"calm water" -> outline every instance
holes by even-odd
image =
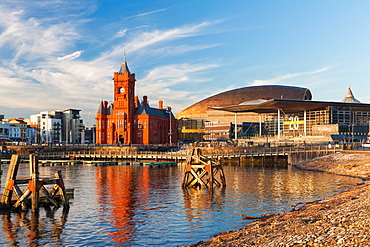
[[[67,187],[76,189],[69,212],[63,213],[62,207],[54,212],[41,209],[38,218],[32,217],[30,212],[23,214],[0,215],[0,242],[7,246],[148,246],[175,246],[197,243],[219,233],[240,228],[251,221],[243,219],[242,215],[257,215],[291,210],[291,205],[299,202],[310,201],[329,196],[352,186],[360,180],[352,178],[298,170],[291,167],[252,167],[224,164],[223,168],[227,179],[227,188],[214,190],[212,194],[207,190],[182,189],[183,167],[151,168],[138,165],[99,167],[76,166],[62,167],[40,167],[40,175],[52,177],[55,170],[61,170]],[[24,164],[18,175],[28,175],[28,165]],[[8,165],[3,165],[4,173],[0,179],[3,187]]]

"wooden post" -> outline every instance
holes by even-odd
[[[67,196],[66,193],[64,182],[62,176],[61,171],[57,171],[55,172],[55,176],[57,179],[57,184],[60,188],[60,193],[62,201],[64,207],[69,207],[69,201]]]
[[[2,158],[2,154],[3,148],[4,147],[0,146],[0,175],[2,175],[2,168],[1,170],[2,164],[1,162]]]
[[[3,208],[10,208],[11,199],[12,199],[13,190],[13,186],[14,186],[18,170],[19,164],[19,156],[17,155],[12,155],[11,160],[9,167],[3,194],[1,199],[1,203]]]
[[[214,175],[212,166],[212,162],[213,161],[209,160],[208,159],[207,164],[205,168],[207,169],[205,169],[208,174],[209,178],[209,182],[210,188],[213,188],[213,183],[215,179],[214,180]]]
[[[219,161],[215,161],[205,156],[201,155],[200,149],[193,149],[190,154],[187,158],[187,163],[183,180],[182,185],[184,187],[188,187],[201,188],[202,186],[208,188],[213,189],[213,185],[222,186],[226,186],[226,182],[222,167]],[[215,178],[218,173],[220,175],[221,183]]]
[[[32,154],[31,153],[29,157],[30,169],[30,173],[31,179],[29,184],[29,188],[32,193],[31,194],[32,212],[36,212],[38,210],[39,202],[39,191],[40,187],[39,186],[40,182],[39,179],[38,162],[37,155]]]

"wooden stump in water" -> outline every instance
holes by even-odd
[[[20,190],[16,184],[17,183],[15,183],[19,165],[20,160],[18,155],[12,155],[10,164],[8,170],[8,172],[5,184],[3,193],[0,201],[2,210],[3,209],[9,209],[11,206],[11,199],[13,195],[13,190],[15,190],[17,194]]]
[[[220,161],[216,161],[209,158],[201,154],[201,150],[199,148],[191,149],[191,153],[187,156],[187,162],[184,176],[182,184],[183,187],[190,187],[199,188],[204,187],[213,189],[213,186],[226,186],[226,182],[225,177]]]
[[[2,209],[9,209],[13,208],[16,209],[21,206],[23,210],[27,210],[27,204],[31,198],[31,206],[32,212],[37,212],[39,208],[41,199],[57,208],[61,206],[56,199],[58,193],[64,207],[70,207],[61,173],[60,171],[55,172],[55,178],[41,178],[38,169],[38,162],[37,155],[31,154],[29,159],[30,163],[30,178],[22,179],[16,179],[19,166],[19,159],[18,155],[13,155],[11,161],[8,171],[6,182],[0,203]],[[22,184],[28,184],[28,186],[22,191],[19,186]],[[55,185],[51,190],[46,188],[45,185]],[[40,197],[40,191],[44,195]],[[15,201],[15,204],[11,204]]]

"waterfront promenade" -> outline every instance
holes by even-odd
[[[23,160],[28,160],[28,153],[33,153],[37,151],[40,160],[86,160],[99,161],[103,160],[126,161],[162,161],[181,162],[186,160],[190,149],[194,148],[194,146],[173,147],[166,150],[157,151],[153,150],[141,150],[136,147],[101,146],[85,147],[60,147],[57,146],[40,149],[27,149],[26,147],[22,150],[17,150]],[[300,161],[314,158],[334,153],[344,148],[339,145],[331,145],[324,144],[320,145],[283,146],[266,147],[262,145],[246,146],[195,146],[201,149],[204,155],[212,159],[228,159],[247,160],[264,162],[267,161],[276,161],[279,159],[285,159],[288,164],[293,164]]]
[[[261,221],[256,221],[247,225],[243,229],[222,234],[213,238],[206,242],[201,242],[193,246],[201,247],[210,246],[369,246],[370,240],[370,153],[366,152],[354,152],[346,151],[308,161],[301,162],[295,166],[301,169],[304,169],[356,177],[364,180],[352,189],[322,200],[298,205],[292,205],[292,211],[273,216]]]

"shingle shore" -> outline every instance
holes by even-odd
[[[225,233],[214,237],[210,240],[206,242],[200,242],[194,245],[198,247],[202,246],[370,246],[370,180],[370,157],[370,152],[343,152],[313,160],[300,163],[295,166],[299,168],[362,178],[364,181],[353,188],[349,190],[325,199],[306,204],[294,211],[280,214],[262,221],[256,221],[239,230]]]

